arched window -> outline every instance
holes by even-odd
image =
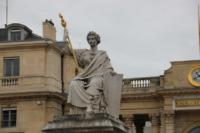
[[[200,126],[198,127],[196,127],[190,130],[189,133],[200,133]]]

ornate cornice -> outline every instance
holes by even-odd
[[[192,88],[194,89],[188,88],[175,88],[173,89],[163,89],[157,90],[157,93],[160,95],[175,95],[179,94],[177,95],[182,94],[180,95],[185,94],[200,94],[200,89],[198,88]]]
[[[27,48],[44,47],[50,47],[57,51],[58,53],[62,53],[64,52],[63,49],[59,48],[56,46],[56,42],[52,41],[48,39],[45,40],[45,39],[41,40],[31,41],[27,41],[11,42],[0,42],[0,50],[7,49],[5,50],[10,49],[16,49],[14,50],[18,49]]]
[[[131,91],[131,93],[123,93],[122,96],[121,101],[124,102],[135,100],[139,100],[146,99],[150,100],[151,99],[163,99],[161,98],[167,96],[182,95],[186,95],[190,94],[188,95],[200,94],[200,89],[198,88],[192,88],[194,89],[187,88],[183,88],[169,89],[159,88],[158,90],[157,88],[155,92],[134,93],[134,91]]]
[[[40,99],[53,99],[58,100],[62,102],[65,102],[67,98],[67,95],[65,94],[60,93],[56,92],[50,92],[46,91],[44,92],[30,92],[16,93],[12,93],[0,94],[0,102],[11,101],[29,100]]]
[[[123,94],[121,100],[122,102],[126,102],[134,100],[140,100],[149,99],[147,100],[154,99],[160,99],[160,96],[155,93],[149,93],[141,94],[143,93],[139,94]]]

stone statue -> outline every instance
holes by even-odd
[[[71,110],[72,113],[79,113],[83,111],[84,113],[84,110],[88,112],[105,112],[106,110],[106,104],[103,88],[104,90],[103,83],[103,74],[106,73],[113,73],[113,69],[110,63],[110,60],[107,55],[105,51],[98,50],[98,45],[100,42],[100,36],[94,32],[89,32],[87,36],[87,40],[89,44],[91,49],[89,50],[87,49],[76,51],[77,55],[77,58],[80,66],[83,70],[70,82],[68,94],[68,101],[71,105],[75,106],[76,109]]]
[[[43,130],[44,133],[64,133],[62,132],[71,133],[81,133],[85,132],[94,133],[103,133],[107,132],[112,133],[127,133],[127,130],[119,119],[114,119],[119,117],[120,109],[120,104],[122,84],[122,74],[116,74],[113,69],[110,63],[110,60],[105,51],[100,50],[99,51],[97,47],[100,42],[100,36],[94,32],[89,32],[87,36],[87,40],[90,46],[90,49],[85,49],[73,50],[69,37],[67,33],[66,23],[62,15],[60,15],[61,23],[64,28],[64,40],[66,43],[76,66],[78,74],[71,80],[67,89],[68,97],[68,102],[70,106],[70,114],[66,114],[65,116],[61,116],[54,119],[53,121],[49,122]]]
[[[70,109],[70,113],[77,114],[87,112],[109,112],[107,107],[108,105],[106,98],[108,96],[107,92],[103,82],[104,78],[103,75],[108,74],[108,73],[113,75],[115,74],[111,65],[110,60],[105,51],[99,50],[98,49],[98,45],[100,42],[100,36],[96,33],[92,31],[90,32],[89,32],[87,36],[87,40],[89,44],[91,49],[87,49],[77,50],[76,52],[77,58],[79,65],[82,69],[82,71],[70,82],[68,92],[68,103],[72,105]]]

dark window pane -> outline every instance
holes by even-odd
[[[3,114],[2,119],[4,120],[8,120],[9,118],[9,111],[3,111]]]
[[[9,125],[8,121],[2,121],[2,127],[9,127]]]
[[[14,120],[15,122],[16,118],[16,110],[11,110],[11,120]]]
[[[17,116],[16,112],[17,114],[16,109],[5,109],[7,110],[3,110],[2,113],[2,120],[1,124],[2,122],[2,127],[15,127],[16,125],[16,114]]]
[[[19,76],[19,58],[17,57],[14,57],[10,58],[4,58],[4,76]]]
[[[13,59],[13,68],[14,66],[13,71],[13,75],[15,76],[19,76],[19,59],[15,59],[14,61]]]
[[[8,127],[9,125],[9,111],[7,109],[6,111],[2,111],[2,127]]]
[[[11,39],[12,41],[21,40],[21,32],[19,31],[12,31],[11,34]]]
[[[5,71],[5,76],[11,76],[11,68],[12,70],[11,66],[11,62],[12,64],[11,60],[5,60],[5,65],[4,65],[6,70]]]
[[[10,123],[10,127],[16,127],[16,121],[11,121]]]

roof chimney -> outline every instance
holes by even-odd
[[[54,41],[56,41],[56,30],[54,26],[54,22],[53,24],[52,20],[48,20],[46,19],[44,23],[43,21],[43,37],[46,38],[50,39]]]

